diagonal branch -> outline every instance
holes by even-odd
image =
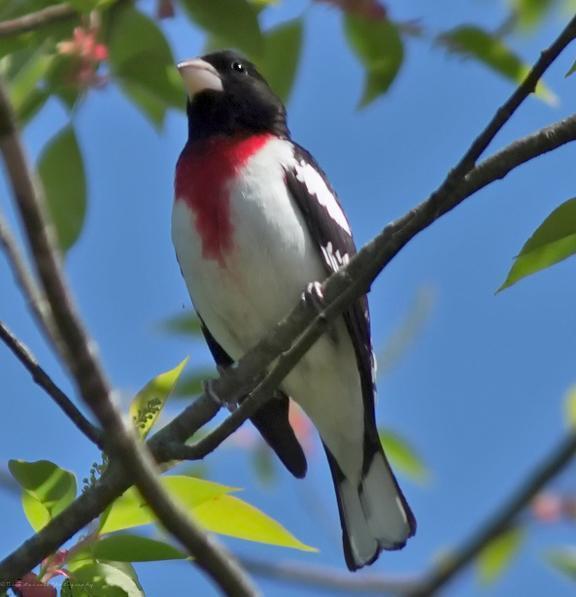
[[[241,556],[239,559],[244,568],[254,575],[293,585],[299,585],[309,588],[317,588],[332,593],[342,593],[346,595],[359,594],[367,595],[371,594],[379,596],[405,594],[406,590],[414,582],[412,578],[397,578],[374,574],[351,575],[338,569],[320,566],[304,565],[294,562],[258,560]]]
[[[543,488],[571,462],[576,455],[576,430],[567,435],[535,469],[524,482],[486,522],[480,525],[478,531],[449,558],[439,565],[431,570],[417,586],[404,593],[411,597],[423,597],[435,594],[437,590],[444,586],[465,567],[472,562],[487,545],[507,529]]]
[[[126,490],[130,484],[115,463],[96,486],[74,501],[72,505],[0,562],[0,578],[5,578],[12,570],[20,575],[30,570],[64,543],[105,509],[109,504]],[[462,184],[455,189],[454,195],[450,200],[452,204],[459,203],[486,186],[502,178],[519,166],[543,154],[554,150],[571,141],[576,141],[576,116],[572,116],[513,143],[472,169]],[[218,413],[219,407],[209,396],[202,395],[151,438],[148,443],[151,451],[159,463],[177,459],[180,448],[172,449],[187,440],[193,433],[207,424]],[[395,230],[401,247],[407,244],[414,236],[432,223],[438,215],[422,222],[419,227],[407,227],[412,221],[409,213],[384,229]],[[247,380],[254,379],[253,370],[240,364],[235,370],[237,375]],[[218,435],[211,440],[217,445],[232,432],[231,427],[213,430]],[[363,248],[357,256],[367,267],[375,257]],[[233,395],[235,387],[232,383],[227,387],[225,377],[220,387],[229,393],[222,396]],[[258,394],[254,391],[238,410],[258,398]],[[271,339],[270,344],[279,348],[273,355],[280,354],[282,346]],[[189,447],[198,450],[194,457],[202,457],[197,445]],[[318,315],[315,310],[308,315],[312,318]],[[378,241],[372,242],[384,242],[383,249],[390,240]],[[275,338],[278,325],[271,333]],[[421,209],[431,215],[431,210]],[[449,210],[448,202],[444,210]],[[243,411],[244,417],[249,415]],[[386,234],[385,239],[391,238]]]
[[[67,3],[61,3],[9,20],[0,22],[0,38],[16,35],[45,27],[51,24],[71,19],[78,16],[78,12],[74,7]]]
[[[96,416],[105,432],[106,447],[112,457],[118,460],[128,477],[131,478],[161,523],[192,555],[200,568],[225,592],[242,596],[256,595],[251,582],[229,553],[187,516],[181,507],[174,503],[159,481],[156,468],[148,450],[136,437],[133,430],[127,426],[114,404],[111,389],[95,353],[94,344],[82,324],[67,286],[53,231],[46,216],[41,194],[30,169],[16,129],[14,115],[5,89],[0,80],[0,147],[14,195],[40,281],[52,310],[55,326],[59,332],[64,350],[62,356],[76,384],[82,398]],[[14,570],[7,570],[2,581],[14,581],[20,577]]]
[[[439,187],[424,201],[403,217],[388,226],[353,258],[347,266],[331,276],[323,283],[322,291],[326,305],[317,318],[312,306],[314,301],[303,301],[252,350],[241,358],[235,368],[214,382],[213,389],[217,395],[228,399],[235,396],[233,388],[244,388],[248,380],[257,380],[268,367],[275,366],[257,389],[268,391],[275,388],[325,330],[326,323],[344,311],[353,300],[368,291],[371,283],[396,254],[418,233],[469,196],[465,192],[467,176],[474,167],[476,161],[515,111],[534,89],[538,81],[555,59],[576,36],[576,15],[548,49],[543,52],[522,83],[496,112],[494,116]],[[248,399],[225,423],[228,435],[240,426],[243,421],[257,410],[267,398],[263,391]],[[200,458],[220,444],[207,436],[198,446],[170,446],[178,458]],[[497,178],[503,177],[508,172],[503,165]],[[496,164],[490,164],[490,168],[498,169]]]
[[[449,175],[444,183],[424,202],[385,229],[339,272],[333,275],[323,284],[324,308],[320,314],[303,300],[287,318],[277,325],[268,337],[242,359],[235,368],[224,377],[216,381],[215,387],[219,395],[226,398],[234,397],[236,387],[259,386],[260,394],[256,392],[246,401],[245,416],[257,400],[266,400],[266,384],[277,384],[305,351],[321,334],[327,321],[341,313],[353,300],[367,291],[372,281],[385,266],[412,238],[477,190],[504,176],[512,169],[532,158],[575,139],[575,122],[568,119],[558,125],[549,142],[543,131],[515,145],[513,152],[510,147],[503,166],[491,159],[475,168],[474,163],[505,121],[531,91],[531,74],[527,80],[530,84],[523,84],[498,112],[507,116],[497,116],[466,153],[467,157]],[[119,475],[112,470],[83,502],[81,497],[36,535],[0,563],[0,579],[13,568],[24,573],[57,548],[82,527],[70,523],[71,518],[77,522],[90,520],[103,510],[114,498],[126,489],[127,480]],[[184,441],[217,412],[218,408],[208,396],[203,396],[151,439],[149,445],[153,453],[160,461],[169,458],[173,444]],[[567,43],[567,36],[574,36],[575,24],[574,19],[561,37],[540,60],[535,67],[536,72],[542,72]],[[226,430],[228,434],[242,422],[238,416]],[[270,368],[272,372],[260,382],[261,373]]]
[[[500,106],[491,120],[482,132],[473,142],[459,162],[449,173],[445,180],[432,196],[434,199],[447,193],[451,193],[454,188],[473,167],[498,133],[528,96],[534,91],[539,81],[546,71],[561,53],[576,37],[576,14],[556,39],[546,50],[542,51],[539,58],[520,85],[512,94],[504,104]]]
[[[89,422],[65,393],[55,384],[51,378],[38,363],[32,354],[12,333],[5,325],[4,323],[0,321],[0,338],[28,371],[31,375],[36,384],[40,386],[54,401],[82,433],[86,436],[102,450],[102,440],[100,431]]]
[[[6,255],[8,263],[12,270],[15,280],[26,300],[29,308],[35,319],[37,324],[43,332],[47,340],[56,346],[61,347],[57,332],[55,330],[50,306],[38,287],[33,277],[19,248],[16,240],[11,233],[7,223],[0,212],[0,245],[3,249]]]
[[[273,333],[240,360],[232,375],[227,372],[212,385],[218,396],[232,396],[236,386],[233,380],[258,379],[255,372],[271,365],[270,371],[258,384],[247,399],[219,426],[194,445],[183,445],[180,438],[169,444],[161,444],[156,454],[166,460],[174,459],[193,460],[202,458],[215,449],[265,402],[271,393],[324,331],[329,323],[356,298],[365,292],[378,274],[406,244],[437,219],[489,184],[504,177],[513,169],[535,157],[542,155],[576,139],[576,114],[511,144],[474,168],[451,194],[439,195],[434,194],[404,216],[390,224],[355,256],[346,267],[329,277],[322,286],[326,306],[318,313],[313,302],[303,299],[289,315],[276,326]],[[241,388],[243,383],[236,382]]]

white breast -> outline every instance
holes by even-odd
[[[249,160],[230,192],[231,220],[233,224],[234,248],[226,257],[224,264],[203,257],[201,241],[194,225],[194,214],[184,201],[176,201],[173,212],[172,235],[179,262],[195,308],[218,343],[235,360],[257,343],[270,329],[294,307],[308,283],[326,278],[326,272],[298,208],[294,205],[286,188],[282,164],[294,164],[291,144],[280,140],[272,140],[258,153]],[[322,337],[286,379],[283,387],[307,412],[337,460],[350,479],[360,480],[364,428],[361,386],[354,351],[343,320],[336,323],[337,341]]]
[[[194,305],[213,335],[232,358],[237,358],[260,339],[269,329],[295,305],[301,293],[309,282],[325,277],[325,273],[298,209],[292,202],[285,186],[282,165],[293,161],[291,145],[285,141],[274,139],[248,161],[230,189],[230,207],[233,230],[233,248],[223,263],[203,257],[201,241],[194,225],[194,213],[184,201],[175,201],[172,222],[172,236],[179,262]]]

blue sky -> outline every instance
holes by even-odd
[[[379,384],[378,418],[410,441],[432,471],[430,481],[422,486],[399,476],[419,523],[418,534],[403,552],[383,555],[371,571],[386,574],[412,574],[426,569],[438,555],[462,543],[554,445],[566,428],[562,413],[564,393],[576,380],[575,262],[571,259],[502,293],[495,295],[521,245],[555,206],[574,196],[574,148],[569,146],[533,162],[473,198],[414,239],[375,282],[370,295],[375,346],[384,347],[423,288],[434,297],[432,309],[419,336],[394,369]],[[321,6],[307,9],[305,45],[296,87],[288,107],[293,138],[313,152],[331,179],[348,214],[359,246],[430,193],[511,91],[510,84],[475,63],[462,61],[425,41],[409,40],[404,67],[389,93],[362,112],[354,109],[361,93],[362,70],[345,45],[338,13]],[[157,372],[171,368],[187,354],[198,368],[211,362],[203,345],[160,333],[157,322],[189,308],[189,302],[169,237],[173,168],[187,131],[183,113],[171,113],[162,132],[156,133],[112,85],[93,94],[73,118],[87,166],[90,205],[84,234],[67,259],[67,269],[83,315],[100,348],[101,357],[115,385],[128,397]],[[209,479],[244,488],[243,497],[283,523],[302,540],[321,549],[317,556],[227,539],[226,544],[242,555],[343,567],[335,501],[326,463],[318,450],[304,481],[296,481],[277,467],[276,483],[261,484],[245,452],[228,444],[207,460]],[[0,460],[48,458],[84,477],[98,454],[47,399],[5,349],[0,349],[4,426]],[[497,584],[483,589],[468,571],[449,587],[448,595],[571,594],[570,585],[541,561],[546,549],[573,541],[573,529],[559,525],[543,527],[530,523],[521,553]],[[505,18],[504,4],[495,0],[390,2],[393,19],[419,18],[432,33],[469,21],[494,29]],[[562,77],[574,60],[573,46],[553,66],[545,79],[561,100],[556,108],[530,98],[493,143],[492,151],[570,113],[576,97],[575,79]],[[34,351],[42,363],[66,389],[71,387],[31,322],[4,260],[0,260],[0,315]],[[184,563],[139,565],[140,578],[149,595],[180,593],[214,594],[210,586]],[[15,495],[0,491],[1,553],[7,553],[31,533]],[[24,138],[31,156],[37,156],[45,142],[67,121],[63,110],[51,103],[27,130]],[[164,23],[177,60],[200,53],[202,37],[184,18]],[[514,38],[514,47],[530,63],[557,34],[566,19],[557,14],[534,34]],[[302,13],[303,1],[270,10],[265,26]],[[266,594],[293,596],[295,588],[256,579]],[[0,180],[0,206],[14,220],[4,179]],[[573,466],[554,485],[574,492]]]

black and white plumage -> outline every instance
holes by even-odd
[[[252,64],[230,51],[216,53],[178,65],[188,93],[189,138],[177,164],[172,234],[180,266],[212,354],[219,366],[229,366],[259,341],[295,305],[310,282],[322,280],[347,262],[356,251],[349,224],[331,186],[311,155],[289,138],[284,108]],[[344,554],[351,571],[373,562],[382,549],[400,549],[415,531],[416,522],[386,460],[378,438],[374,412],[374,369],[367,298],[363,296],[319,339],[283,382],[281,388],[252,421],[294,476],[304,476],[307,462],[288,421],[288,395],[300,404],[320,433],[332,472],[343,531]]]

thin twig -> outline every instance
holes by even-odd
[[[343,268],[328,278],[321,287],[326,305],[318,317],[314,317],[311,301],[303,301],[252,350],[241,358],[236,368],[214,382],[213,389],[217,395],[229,398],[234,388],[244,387],[246,380],[258,379],[261,372],[273,365],[273,369],[258,387],[258,396],[251,395],[223,424],[227,429],[217,429],[195,446],[169,446],[181,458],[193,459],[200,458],[214,449],[226,437],[240,426],[244,420],[256,411],[267,398],[265,394],[276,387],[325,330],[326,323],[345,310],[354,299],[368,291],[371,283],[402,247],[418,233],[460,203],[466,197],[454,192],[464,185],[467,176],[480,156],[501,128],[534,89],[539,79],[567,45],[576,37],[576,18],[575,16],[550,47],[544,51],[523,82],[497,111],[495,115],[438,188],[424,201],[405,216],[388,226]]]
[[[38,565],[47,557],[54,553],[68,540],[102,513],[109,505],[133,484],[116,461],[112,461],[102,478],[93,486],[88,488],[62,512],[56,516],[37,533],[32,536],[0,562],[0,579],[20,577]],[[190,434],[188,430],[197,424],[200,429],[215,416],[219,408],[211,399],[194,401],[184,412],[156,433],[149,443],[153,452],[155,445],[164,441],[167,435],[179,437],[184,441]]]
[[[392,595],[403,593],[415,581],[411,578],[390,578],[375,574],[367,574],[351,575],[338,569],[329,567],[305,565],[294,562],[260,560],[244,557],[239,557],[240,562],[246,570],[257,576],[268,578],[288,584],[304,585],[308,588],[318,588],[331,593],[342,592],[349,595],[359,593],[363,594]]]
[[[480,525],[478,531],[449,557],[424,576],[424,580],[413,589],[403,592],[411,597],[422,597],[434,595],[438,589],[445,586],[456,574],[473,561],[484,548],[510,526],[510,525],[546,485],[569,464],[576,455],[576,432],[572,432],[564,438],[555,448],[534,470],[522,484],[486,522]]]
[[[16,357],[31,375],[35,383],[39,385],[54,401],[83,434],[102,450],[102,441],[100,431],[87,420],[82,413],[62,390],[55,384],[51,378],[38,363],[28,348],[18,340],[2,321],[0,321],[0,338],[8,347]]]
[[[71,19],[78,16],[78,12],[74,7],[67,3],[61,3],[9,20],[0,22],[0,38],[11,36],[42,28],[51,24]]]
[[[180,438],[159,447],[157,454],[164,460],[176,459],[189,460],[201,459],[214,450],[267,400],[270,394],[324,330],[326,326],[342,309],[341,296],[355,283],[357,289],[352,298],[362,293],[358,282],[368,269],[371,273],[366,283],[370,284],[378,272],[419,232],[431,224],[439,217],[487,185],[505,177],[510,171],[529,160],[558,148],[569,142],[576,141],[576,116],[571,116],[509,145],[474,168],[452,194],[444,197],[440,208],[430,209],[434,200],[432,196],[406,215],[390,224],[353,259],[348,267],[330,277],[322,287],[327,306],[319,314],[309,301],[304,300],[292,313],[275,328],[269,351],[259,345],[247,355],[249,369],[244,368],[244,358],[240,360],[234,375],[242,379],[251,378],[252,369],[264,368],[268,363],[253,357],[254,352],[276,362],[271,369],[239,407],[217,427],[194,445],[183,445]],[[216,394],[229,397],[234,388],[232,375],[226,374],[214,384]],[[295,329],[300,333],[296,342],[291,342]],[[372,253],[372,259],[366,259],[366,250]],[[303,328],[294,328],[295,321]],[[336,297],[330,303],[329,296]],[[355,270],[351,271],[354,262]]]
[[[101,512],[130,485],[124,474],[118,474],[117,466],[114,471],[110,471],[95,488],[90,490],[28,540],[0,562],[0,578],[7,576],[12,569],[22,574],[31,569],[52,553]],[[457,187],[453,201],[462,201],[487,185],[504,177],[511,171],[526,162],[576,139],[576,115],[554,124],[512,144],[483,162],[471,171],[462,185],[462,191]],[[202,395],[149,440],[149,447],[159,463],[177,459],[171,447],[187,440],[191,435],[210,421],[220,408],[209,396]],[[422,228],[411,228],[403,235],[402,222],[410,222],[407,215],[389,226],[399,230],[399,242],[405,245],[419,232],[432,223],[435,219],[422,223]],[[363,248],[358,258],[364,260],[368,266],[374,258],[372,254],[365,253]],[[236,371],[239,376],[245,372],[240,365]],[[252,374],[252,369],[247,369],[247,380]]]
[[[175,504],[158,479],[155,465],[146,446],[138,441],[132,428],[128,428],[113,402],[111,389],[95,353],[94,345],[83,326],[67,286],[53,231],[46,216],[41,194],[26,159],[15,124],[14,115],[4,86],[0,81],[0,147],[14,195],[40,281],[52,309],[55,325],[59,332],[65,350],[63,356],[84,401],[90,408],[104,429],[107,451],[119,461],[161,523],[187,550],[201,569],[226,593],[242,596],[251,596],[257,594],[252,583],[228,552],[198,526],[179,505]],[[15,571],[9,571],[9,577],[0,580],[16,581]]]
[[[47,340],[57,346],[61,345],[54,327],[51,310],[49,305],[42,294],[35,281],[27,265],[24,257],[2,214],[0,212],[0,243],[7,258],[8,263],[12,270],[15,280],[26,300],[29,308],[41,330],[45,335]]]
[[[469,172],[467,176],[452,187],[443,185],[443,192],[436,191],[428,200],[388,227],[373,241],[367,245],[345,269],[331,277],[324,285],[327,308],[324,315],[330,310],[332,316],[366,291],[370,283],[378,273],[404,245],[438,218],[480,188],[506,175],[509,171],[528,160],[574,139],[574,122],[563,122],[548,144],[545,133],[531,136],[526,144],[518,141],[501,169],[498,163],[489,163],[495,156]],[[301,304],[289,318],[275,327],[268,339],[244,357],[232,373],[221,380],[219,389],[229,389],[221,396],[228,397],[234,394],[234,375],[238,375],[242,388],[251,380],[255,380],[266,367],[282,353],[283,347],[311,324],[318,315],[315,311],[308,312]],[[54,519],[42,530],[0,563],[0,578],[11,566],[23,570],[28,570],[53,551],[81,527],[69,524],[66,515],[69,510],[79,520],[85,520],[88,516],[76,500],[70,508]],[[151,439],[149,444],[157,457],[169,457],[170,451],[166,449],[176,441],[185,441],[203,422],[212,418],[218,409],[209,397],[203,396]],[[96,487],[93,492],[100,491],[98,499],[102,500],[100,511],[90,502],[90,513],[93,517],[103,510],[126,485],[126,478],[108,477],[103,481],[105,488]],[[341,302],[333,296],[343,290],[343,296]],[[519,154],[516,162],[513,154]]]
[[[432,197],[435,198],[451,192],[455,187],[473,167],[500,130],[504,126],[527,97],[535,90],[538,83],[546,71],[561,53],[576,37],[576,16],[574,16],[549,48],[541,52],[540,56],[523,81],[506,101],[496,112],[494,116],[482,132],[473,142],[459,162],[450,172],[443,183],[435,192]]]

